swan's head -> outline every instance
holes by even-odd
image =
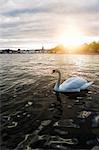
[[[59,73],[61,72],[57,69],[55,69],[51,71],[53,72],[51,73]]]

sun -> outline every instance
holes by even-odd
[[[84,44],[84,33],[78,28],[71,26],[68,28],[66,29],[68,30],[63,30],[59,36],[59,42],[65,46],[69,48],[73,48],[78,46],[82,44],[83,42]]]
[[[82,42],[81,37],[73,36],[69,36],[67,37],[65,36],[61,38],[60,41],[63,45],[70,48],[71,46],[71,48],[76,47],[83,43],[83,40]]]

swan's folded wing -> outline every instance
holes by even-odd
[[[59,90],[62,91],[71,91],[69,90],[73,91],[72,90],[80,89],[80,87],[81,87],[88,82],[84,79],[79,77],[72,77],[62,83],[59,87]]]
[[[63,83],[66,84],[76,79],[77,77],[78,76],[75,76],[71,77],[66,80],[62,83],[63,85]]]

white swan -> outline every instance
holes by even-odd
[[[60,84],[61,76],[61,75],[60,71],[56,69],[57,70],[53,70],[52,73],[58,73],[59,74],[59,78],[55,85],[54,90],[57,92],[80,92],[82,90],[89,89],[87,88],[93,84],[93,82],[89,82],[86,80],[78,76],[75,76],[71,77],[63,82],[64,83]]]

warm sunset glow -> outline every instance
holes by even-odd
[[[75,48],[81,45],[81,44],[88,43],[93,42],[91,41],[97,40],[95,41],[99,40],[99,38],[97,37],[96,37],[92,36],[94,37],[86,36],[86,32],[85,34],[84,31],[80,29],[81,28],[76,25],[77,24],[70,23],[73,25],[69,25],[67,29],[62,30],[58,37],[58,42],[62,44],[66,47],[72,50],[74,49],[72,48]]]
[[[81,37],[78,37],[74,36],[76,37],[73,36],[69,37],[71,36],[67,37],[62,37],[60,40],[61,43],[65,46],[70,47],[74,47],[78,46],[83,43],[83,40],[82,42]]]
[[[77,27],[69,26],[70,27],[66,30],[61,32],[64,32],[60,34],[59,38],[59,42],[63,44],[65,46],[70,47],[72,47],[70,48],[75,47],[83,43],[84,43],[84,33],[79,29]]]

